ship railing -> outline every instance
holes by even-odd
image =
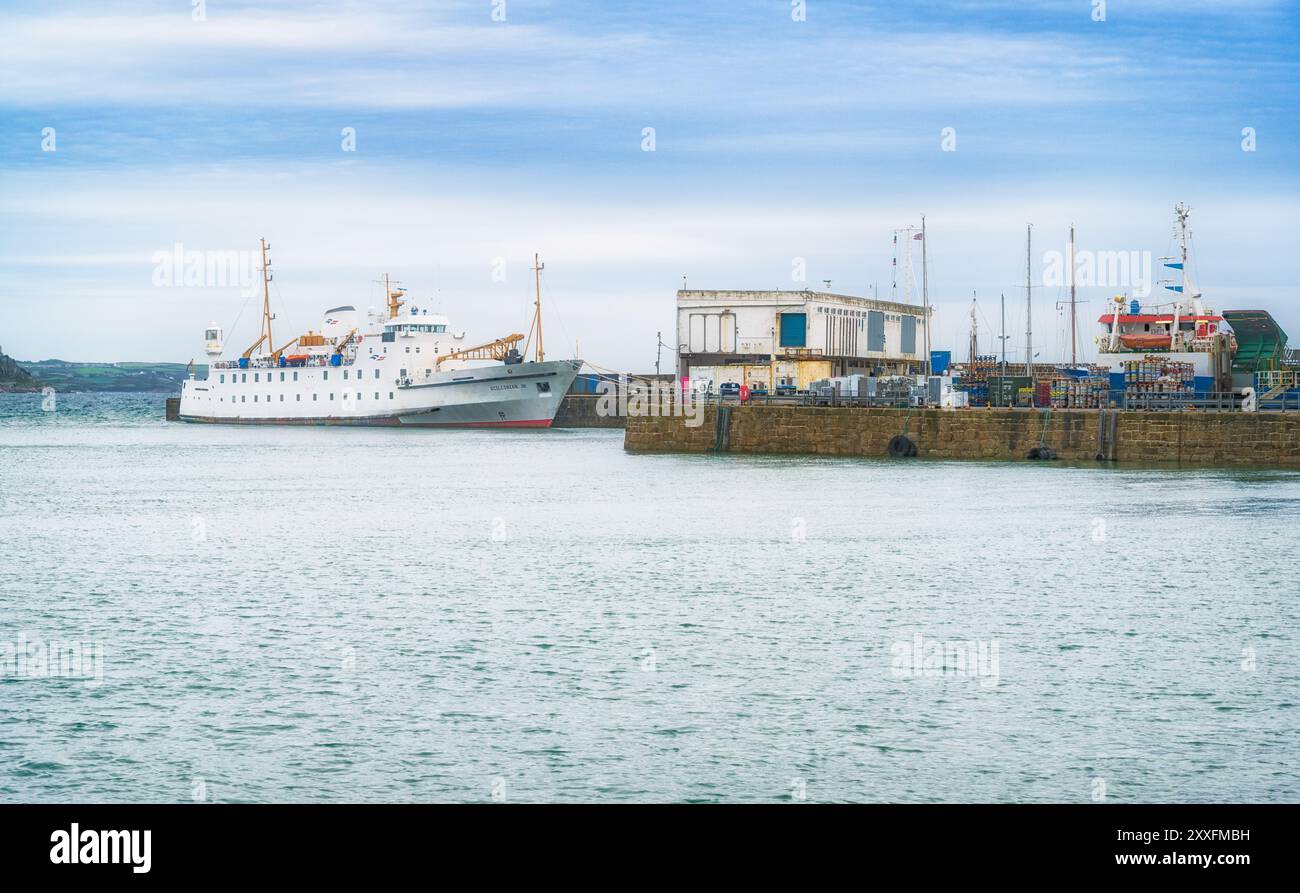
[[[243,371],[301,368],[329,368],[333,365],[329,361],[329,355],[312,356],[304,363],[287,363],[283,366],[264,358],[260,358],[250,361],[247,366],[240,366],[238,360],[218,361],[209,364],[210,369]],[[344,356],[340,363],[341,367],[352,366],[357,358],[351,356]]]
[[[1289,390],[1300,386],[1300,373],[1290,370],[1264,370],[1256,373],[1257,386],[1262,393],[1276,389]]]
[[[1290,390],[1272,397],[1258,399],[1257,411],[1264,412],[1295,412],[1300,411],[1300,391]]]
[[[907,394],[887,395],[854,395],[842,393],[800,391],[793,393],[784,392],[777,394],[751,391],[744,405],[777,406],[831,406],[879,408],[908,408],[913,398]],[[709,405],[738,405],[743,403],[738,395],[723,395],[716,392],[695,392],[690,396]]]
[[[1191,411],[1204,412],[1237,412],[1243,410],[1244,398],[1241,393],[1230,391],[1195,392],[1147,392],[1135,390],[1116,390],[1110,392],[1103,408],[1113,408],[1132,411],[1167,412]],[[1300,392],[1292,391],[1267,399],[1257,398],[1256,412],[1300,412]]]
[[[1179,391],[1154,392],[1135,390],[1113,391],[1110,402],[1117,408],[1133,411],[1173,412],[1180,411],[1231,412],[1241,409],[1241,397],[1233,392],[1207,392]]]

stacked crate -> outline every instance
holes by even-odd
[[[1050,406],[1055,409],[1069,407],[1072,388],[1072,379],[1068,377],[1058,378],[1051,381],[1050,402]]]
[[[1088,409],[1105,407],[1109,401],[1109,375],[1102,373],[1095,373],[1080,377],[1070,376],[1056,379],[1052,384],[1051,402],[1052,408],[1067,408]]]
[[[1125,361],[1124,367],[1126,390],[1139,393],[1162,394],[1182,394],[1194,390],[1194,372],[1192,364],[1184,362],[1174,361],[1158,356],[1147,356],[1141,359]]]
[[[974,407],[984,407],[989,405],[989,378],[996,374],[999,362],[996,356],[977,356],[973,362],[964,364],[960,382],[960,388],[968,393],[968,405]]]
[[[1053,379],[1035,381],[1033,401],[1033,406],[1046,408],[1051,406],[1052,393],[1054,385]]]

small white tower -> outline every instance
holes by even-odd
[[[210,358],[216,358],[222,355],[224,351],[224,340],[222,330],[216,322],[210,322],[208,327],[205,330],[205,351]]]

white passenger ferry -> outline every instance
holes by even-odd
[[[209,362],[207,379],[190,378],[183,383],[179,414],[182,421],[206,423],[388,425],[440,427],[548,427],[582,364],[581,360],[545,361],[541,335],[540,263],[535,262],[539,292],[528,337],[518,334],[467,348],[462,333],[452,333],[448,317],[409,305],[403,289],[391,287],[385,277],[386,310],[376,315],[362,315],[352,305],[327,309],[319,331],[311,331],[275,348],[269,300],[268,244],[262,240],[264,301],[262,327],[258,340],[237,358],[226,358],[221,327],[211,324],[204,335]],[[535,342],[534,361],[523,359]]]

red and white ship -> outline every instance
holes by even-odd
[[[1189,235],[1187,221],[1191,210],[1181,203],[1175,207],[1175,220],[1180,251],[1177,255],[1161,258],[1165,267],[1179,272],[1178,279],[1162,280],[1160,284],[1178,297],[1168,303],[1149,305],[1117,295],[1112,310],[1098,318],[1105,332],[1097,338],[1098,364],[1109,366],[1112,375],[1123,374],[1125,361],[1156,355],[1171,361],[1191,364],[1197,391],[1217,390],[1216,383],[1230,373],[1232,356],[1236,349],[1234,336],[1221,315],[1206,306],[1189,272]]]

